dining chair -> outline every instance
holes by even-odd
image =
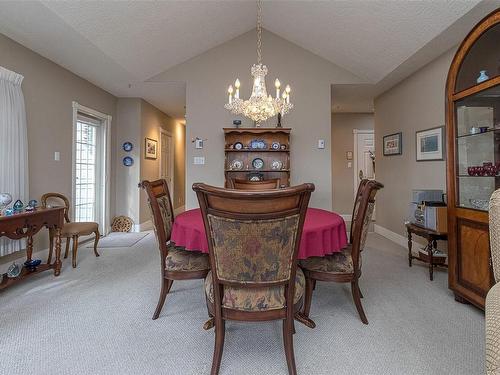
[[[361,254],[364,248],[368,231],[372,216],[375,204],[375,196],[378,190],[384,187],[382,184],[373,180],[367,180],[361,183],[355,201],[351,226],[351,240],[348,246],[341,251],[324,257],[312,257],[300,261],[300,265],[306,278],[306,285],[304,309],[303,313],[307,317],[309,317],[313,291],[315,288],[316,281],[321,281],[345,283],[351,282],[351,289],[356,308],[363,323],[368,324],[361,302],[362,295],[359,286],[359,279],[361,275]]]
[[[280,180],[279,178],[263,180],[259,181],[253,181],[242,179],[237,179],[229,178],[229,188],[241,190],[260,190],[279,189],[280,185]]]
[[[95,234],[94,245],[94,252],[96,257],[100,256],[97,250],[98,243],[100,238],[99,227],[97,222],[71,222],[69,217],[70,203],[67,197],[62,194],[50,192],[41,196],[41,204],[44,209],[49,206],[48,202],[56,202],[56,204],[62,203],[65,208],[64,211],[64,216],[65,222],[61,231],[61,237],[66,239],[65,251],[64,258],[66,259],[68,256],[71,238],[73,240],[72,255],[72,267],[76,269],[77,261],[78,242],[80,237]],[[54,241],[54,230],[49,230],[49,253],[47,263],[51,263]]]
[[[192,186],[197,195],[203,217],[209,248],[209,254],[211,269],[205,281],[206,298],[209,314],[214,317],[215,329],[215,346],[211,374],[218,374],[221,362],[225,335],[225,321],[260,321],[283,320],[283,332],[284,346],[289,374],[296,375],[296,369],[293,346],[294,317],[302,305],[305,279],[302,272],[297,266],[297,257],[306,211],[311,194],[314,190],[314,184],[305,184],[287,189],[259,191],[239,191],[223,189],[197,183]]]
[[[209,271],[209,264],[208,255],[200,252],[192,251],[188,251],[180,247],[177,247],[170,243],[170,238],[174,220],[174,213],[167,182],[163,179],[152,181],[144,180],[139,185],[146,191],[155,233],[158,243],[160,255],[161,279],[161,289],[158,303],[152,319],[157,320],[164,304],[166,297],[170,290],[174,280],[204,279]]]

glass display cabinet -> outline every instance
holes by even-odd
[[[449,262],[449,287],[454,291],[456,300],[462,302],[470,302],[483,309],[486,294],[494,282],[489,248],[488,207],[489,199],[494,190],[500,188],[500,10],[496,10],[480,22],[469,34],[460,46],[452,62],[448,75],[446,92],[447,153],[448,230],[449,234],[448,254]]]

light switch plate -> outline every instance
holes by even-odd
[[[319,139],[318,142],[318,149],[324,149],[325,147],[325,140],[321,139]]]
[[[204,165],[205,163],[205,157],[194,157],[193,162],[194,165]]]
[[[56,161],[60,161],[60,153],[59,151],[55,151],[54,154],[54,160]]]
[[[196,139],[195,142],[195,148],[198,149],[202,149],[203,147],[203,140],[201,139]]]

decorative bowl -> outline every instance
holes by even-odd
[[[38,266],[41,264],[41,260],[39,259],[35,259],[28,261],[24,262],[24,266],[30,271],[35,271],[37,266]]]
[[[14,278],[19,276],[21,272],[21,267],[14,262],[8,267],[7,273],[7,277],[10,278]]]
[[[0,193],[0,207],[5,207],[9,205],[12,201],[12,196],[8,193]]]

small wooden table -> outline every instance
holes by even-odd
[[[429,272],[430,280],[433,281],[433,270],[435,266],[440,266],[447,267],[444,257],[434,257],[433,254],[434,250],[437,250],[437,240],[447,240],[447,233],[438,232],[431,229],[422,227],[411,223],[406,224],[408,240],[408,249],[409,267],[411,267],[413,259],[419,260],[429,264]],[[427,252],[427,256],[423,257],[419,256],[414,256],[412,253],[412,234],[420,236],[426,239],[428,243],[425,249]]]
[[[28,261],[32,260],[33,244],[33,236],[37,233],[44,227],[54,231],[55,245],[55,261],[51,264],[40,264],[34,271],[30,271],[24,266],[20,275],[14,278],[8,278],[6,274],[0,275],[0,290],[4,289],[18,282],[27,277],[50,269],[54,269],[54,275],[59,276],[62,263],[60,259],[61,247],[61,229],[64,223],[64,207],[55,207],[53,208],[39,208],[31,212],[25,212],[9,216],[0,216],[0,237],[4,236],[14,240],[23,238],[27,238],[27,245],[26,249]]]

